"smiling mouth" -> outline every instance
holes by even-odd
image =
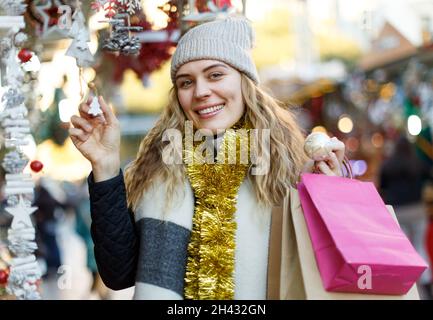
[[[198,114],[202,116],[208,115],[215,114],[221,110],[225,107],[225,104],[221,104],[221,105],[211,107],[197,111]]]

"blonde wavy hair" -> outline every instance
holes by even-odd
[[[251,180],[255,194],[260,204],[271,206],[280,203],[285,196],[287,188],[296,184],[303,166],[307,159],[303,148],[304,140],[304,134],[295,119],[293,107],[286,108],[279,102],[248,78],[245,74],[241,73],[241,86],[242,94],[246,108],[246,117],[255,129],[270,129],[270,162],[268,174],[262,175],[247,175]],[[164,164],[162,157],[162,151],[169,142],[163,140],[164,131],[169,128],[184,131],[186,117],[178,101],[175,85],[170,91],[168,106],[164,110],[156,124],[142,140],[135,160],[129,164],[125,171],[125,178],[128,206],[135,211],[143,194],[156,181],[164,181],[166,185],[166,203],[171,203],[175,195],[179,195],[179,191],[183,191],[185,176],[184,164]],[[262,150],[262,140],[258,139],[258,150]]]

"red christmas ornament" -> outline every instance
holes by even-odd
[[[30,163],[30,167],[32,170],[33,171],[37,173],[38,172],[42,170],[43,169],[43,165],[42,162],[38,161],[39,160],[35,160]]]
[[[46,9],[44,9],[44,13],[45,11],[49,17],[48,24],[49,27],[57,25],[58,23],[59,18],[61,15],[59,12],[59,8],[53,3],[52,3],[50,8]]]
[[[22,63],[26,63],[26,62],[30,61],[33,55],[33,53],[29,50],[24,48],[20,50],[18,54],[18,57]]]
[[[4,285],[6,284],[8,280],[9,272],[6,270],[0,270],[0,285]]]

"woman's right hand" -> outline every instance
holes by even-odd
[[[120,126],[118,120],[109,106],[108,107],[103,98],[99,96],[99,103],[103,114],[96,117],[88,114],[92,100],[90,97],[87,103],[82,103],[79,108],[79,112],[80,116],[75,115],[71,117],[72,128],[69,128],[69,133],[72,141],[78,150],[91,162],[94,176],[95,182],[106,180],[118,175],[120,167]]]

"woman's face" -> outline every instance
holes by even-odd
[[[189,62],[181,66],[177,72],[176,77],[175,84],[177,88],[178,100],[188,119],[193,121],[194,127],[198,129],[210,129],[214,134],[217,133],[217,129],[226,129],[231,127],[241,118],[244,113],[244,105],[241,90],[241,75],[239,71],[222,62],[214,60],[198,60]]]

